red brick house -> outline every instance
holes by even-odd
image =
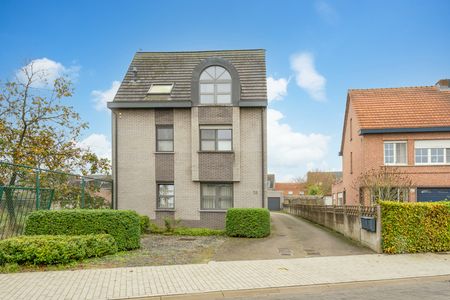
[[[284,196],[294,196],[305,195],[306,193],[306,187],[305,183],[286,183],[276,182],[275,185],[274,190],[277,191],[282,192]]]
[[[400,200],[409,201],[439,201],[450,198],[450,80],[441,80],[434,86],[349,90],[347,99],[340,153],[342,157],[343,175],[342,180],[333,185],[333,203],[350,205],[361,204],[367,205],[371,203],[371,198],[366,196],[357,179],[364,172],[384,166],[393,167],[410,177],[414,186],[403,193]]]

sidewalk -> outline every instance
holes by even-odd
[[[427,276],[450,275],[450,253],[444,254],[382,255],[376,254],[349,256],[301,258],[293,259],[246,261],[212,262],[207,264],[100,269],[69,271],[35,272],[0,275],[0,299],[113,299],[222,291],[242,290],[266,288],[338,283],[361,281],[396,279]]]

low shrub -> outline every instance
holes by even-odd
[[[218,230],[206,228],[194,228],[178,227],[180,228],[175,228],[173,232],[174,235],[193,236],[209,236],[224,235],[226,231],[222,230]]]
[[[115,239],[110,234],[99,234],[95,235],[81,235],[77,236],[55,235],[46,235],[24,236],[12,238],[0,241],[0,265],[11,264],[30,264],[37,265],[64,264],[91,257],[98,257],[116,253],[118,249]]]
[[[179,224],[181,223],[181,219],[177,219],[170,217],[165,217],[164,219],[165,231],[171,233],[173,233],[176,228],[178,228]]]
[[[259,238],[267,236],[270,234],[270,214],[268,209],[260,208],[232,208],[227,210],[226,219],[226,235],[234,237],[240,237]]]
[[[429,252],[450,251],[450,202],[420,203],[404,203],[385,201],[380,201],[381,208],[382,228],[382,245],[384,253],[404,253]]]
[[[140,224],[141,234],[142,234],[150,232],[150,220],[148,216],[144,215],[139,215],[140,220]]]
[[[32,212],[27,219],[25,229],[25,235],[74,235],[97,234],[109,234],[113,236],[117,244],[118,250],[126,250],[135,249],[140,247],[140,238],[141,228],[139,215],[133,211],[102,209],[93,210],[83,209],[76,209],[72,210],[43,210]]]

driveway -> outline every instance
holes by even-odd
[[[316,256],[335,256],[365,254],[375,253],[373,251],[354,242],[338,233],[331,231],[302,219],[283,213],[277,213],[271,212],[272,226],[272,232],[269,237],[261,239],[255,239],[239,238],[227,239],[217,251],[212,260],[219,261],[248,260],[261,259],[298,258]]]

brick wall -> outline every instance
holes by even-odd
[[[360,174],[371,169],[377,169],[384,165],[384,141],[407,141],[407,154],[408,166],[395,166],[402,172],[408,175],[413,182],[413,188],[409,194],[410,201],[416,201],[416,193],[418,187],[450,187],[450,165],[432,166],[415,166],[414,140],[427,140],[450,139],[450,133],[441,132],[429,133],[375,134],[359,135],[360,127],[353,108],[350,102],[347,118],[347,124],[343,138],[344,142],[343,156],[342,159],[343,175],[342,182],[333,186],[333,198],[339,192],[345,191],[346,197],[346,204],[355,205],[360,203],[360,197],[364,199],[364,204],[369,205],[369,195],[360,196],[359,185],[357,179]],[[350,140],[350,119],[352,119],[352,131]],[[351,161],[350,156],[352,156],[353,169],[351,167]]]

